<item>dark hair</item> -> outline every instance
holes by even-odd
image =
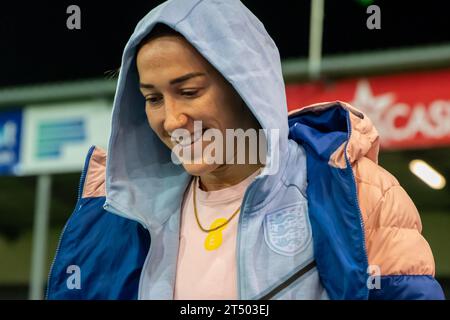
[[[142,40],[137,47],[136,54],[140,50],[142,46],[152,39],[155,38],[168,35],[173,35],[180,36],[184,37],[181,34],[165,24],[161,23],[157,23],[153,28],[150,33],[145,36]],[[120,70],[120,66],[119,68],[111,70],[109,70],[104,73],[106,78],[111,79],[119,78],[118,77]]]
[[[157,23],[153,28],[150,33],[145,36],[142,40],[137,47],[136,53],[140,50],[143,45],[144,45],[152,39],[163,36],[171,35],[172,36],[179,36],[183,37],[181,34],[165,24],[161,23]]]

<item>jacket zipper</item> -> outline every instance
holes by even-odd
[[[347,148],[348,142],[350,139],[352,130],[351,129],[349,111],[347,111],[347,122],[348,130],[347,143],[345,149],[345,157],[347,165],[347,166],[350,170],[352,179],[353,182],[355,187],[353,196],[358,210],[358,212],[363,239],[364,258],[367,266],[369,265],[368,260],[366,244],[366,240],[364,223],[357,193],[357,187],[356,180],[350,161],[348,160],[347,153]],[[368,290],[367,293],[367,297],[365,298],[368,298]]]
[[[357,188],[355,175],[354,177],[352,168],[350,164],[347,160],[351,173],[354,185],[355,185],[354,198],[356,205],[357,205],[358,213],[360,221],[360,225],[363,237],[362,242],[364,253],[364,258],[367,266],[369,265],[368,260],[366,244],[366,240],[364,223],[363,221],[361,209],[360,207],[356,189]]]
[[[238,300],[242,300],[241,280],[240,282],[241,277],[241,273],[242,273],[244,269],[241,262],[242,262],[240,258],[241,244],[241,231],[243,216],[245,215],[246,207],[246,201],[254,184],[255,184],[255,181],[253,181],[244,194],[244,196],[242,202],[244,210],[242,210],[240,216],[239,214],[237,233],[237,249],[236,253],[237,273],[237,280],[238,296]]]
[[[273,298],[273,297],[293,283],[298,279],[304,275],[306,273],[316,267],[316,263],[314,259],[313,261],[308,264],[304,267],[298,271],[281,284],[276,287],[266,294],[257,300],[269,300]]]
[[[147,229],[149,233],[150,239],[150,244],[149,249],[146,256],[144,263],[141,270],[140,279],[139,277],[138,291],[137,300],[143,300],[142,295],[142,285],[146,267],[150,258],[152,250],[152,239],[150,229]]]
[[[81,194],[84,187],[86,175],[89,167],[88,164],[91,158],[93,152],[96,146],[91,146],[88,152],[85,163],[80,178],[76,206],[70,217],[66,223],[60,235],[58,240],[58,244],[53,259],[47,279],[47,285],[45,297],[45,300],[48,300],[48,296],[49,292],[51,278],[53,271],[54,265],[60,249],[62,239],[69,224],[72,219],[73,215],[81,208],[79,204],[82,194]]]

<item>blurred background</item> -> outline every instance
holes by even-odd
[[[116,81],[115,72],[120,65],[122,50],[140,18],[162,1],[63,1],[41,1],[26,3],[4,0],[0,5],[0,299],[40,299],[44,297],[46,279],[62,230],[75,205],[81,168],[89,146],[93,144],[107,148],[110,116]],[[278,46],[282,60],[289,108],[293,109],[321,101],[343,100],[354,104],[373,120],[381,136],[380,164],[397,177],[417,206],[422,218],[423,234],[430,244],[436,261],[436,276],[450,297],[450,190],[447,183],[450,178],[450,28],[449,9],[444,1],[311,0],[281,1],[242,0],[244,4],[260,18]],[[69,5],[77,5],[80,13],[79,25],[71,18],[76,11],[68,10]]]

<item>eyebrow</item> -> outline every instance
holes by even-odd
[[[182,76],[169,81],[170,85],[172,85],[180,83],[188,80],[192,78],[202,76],[206,76],[206,74],[201,72],[192,72],[194,73],[189,73]],[[155,87],[153,84],[140,83],[140,88],[151,89]]]

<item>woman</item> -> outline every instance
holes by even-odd
[[[238,1],[171,0],[155,8],[138,24],[125,49],[114,104],[111,134],[108,153],[93,147],[89,152],[81,179],[79,198],[74,212],[65,227],[49,278],[48,299],[439,299],[443,298],[442,290],[434,278],[434,262],[430,248],[421,234],[420,218],[413,203],[394,177],[377,165],[378,136],[369,119],[352,107],[340,102],[313,105],[288,114],[279,54],[276,46],[258,19]]]

